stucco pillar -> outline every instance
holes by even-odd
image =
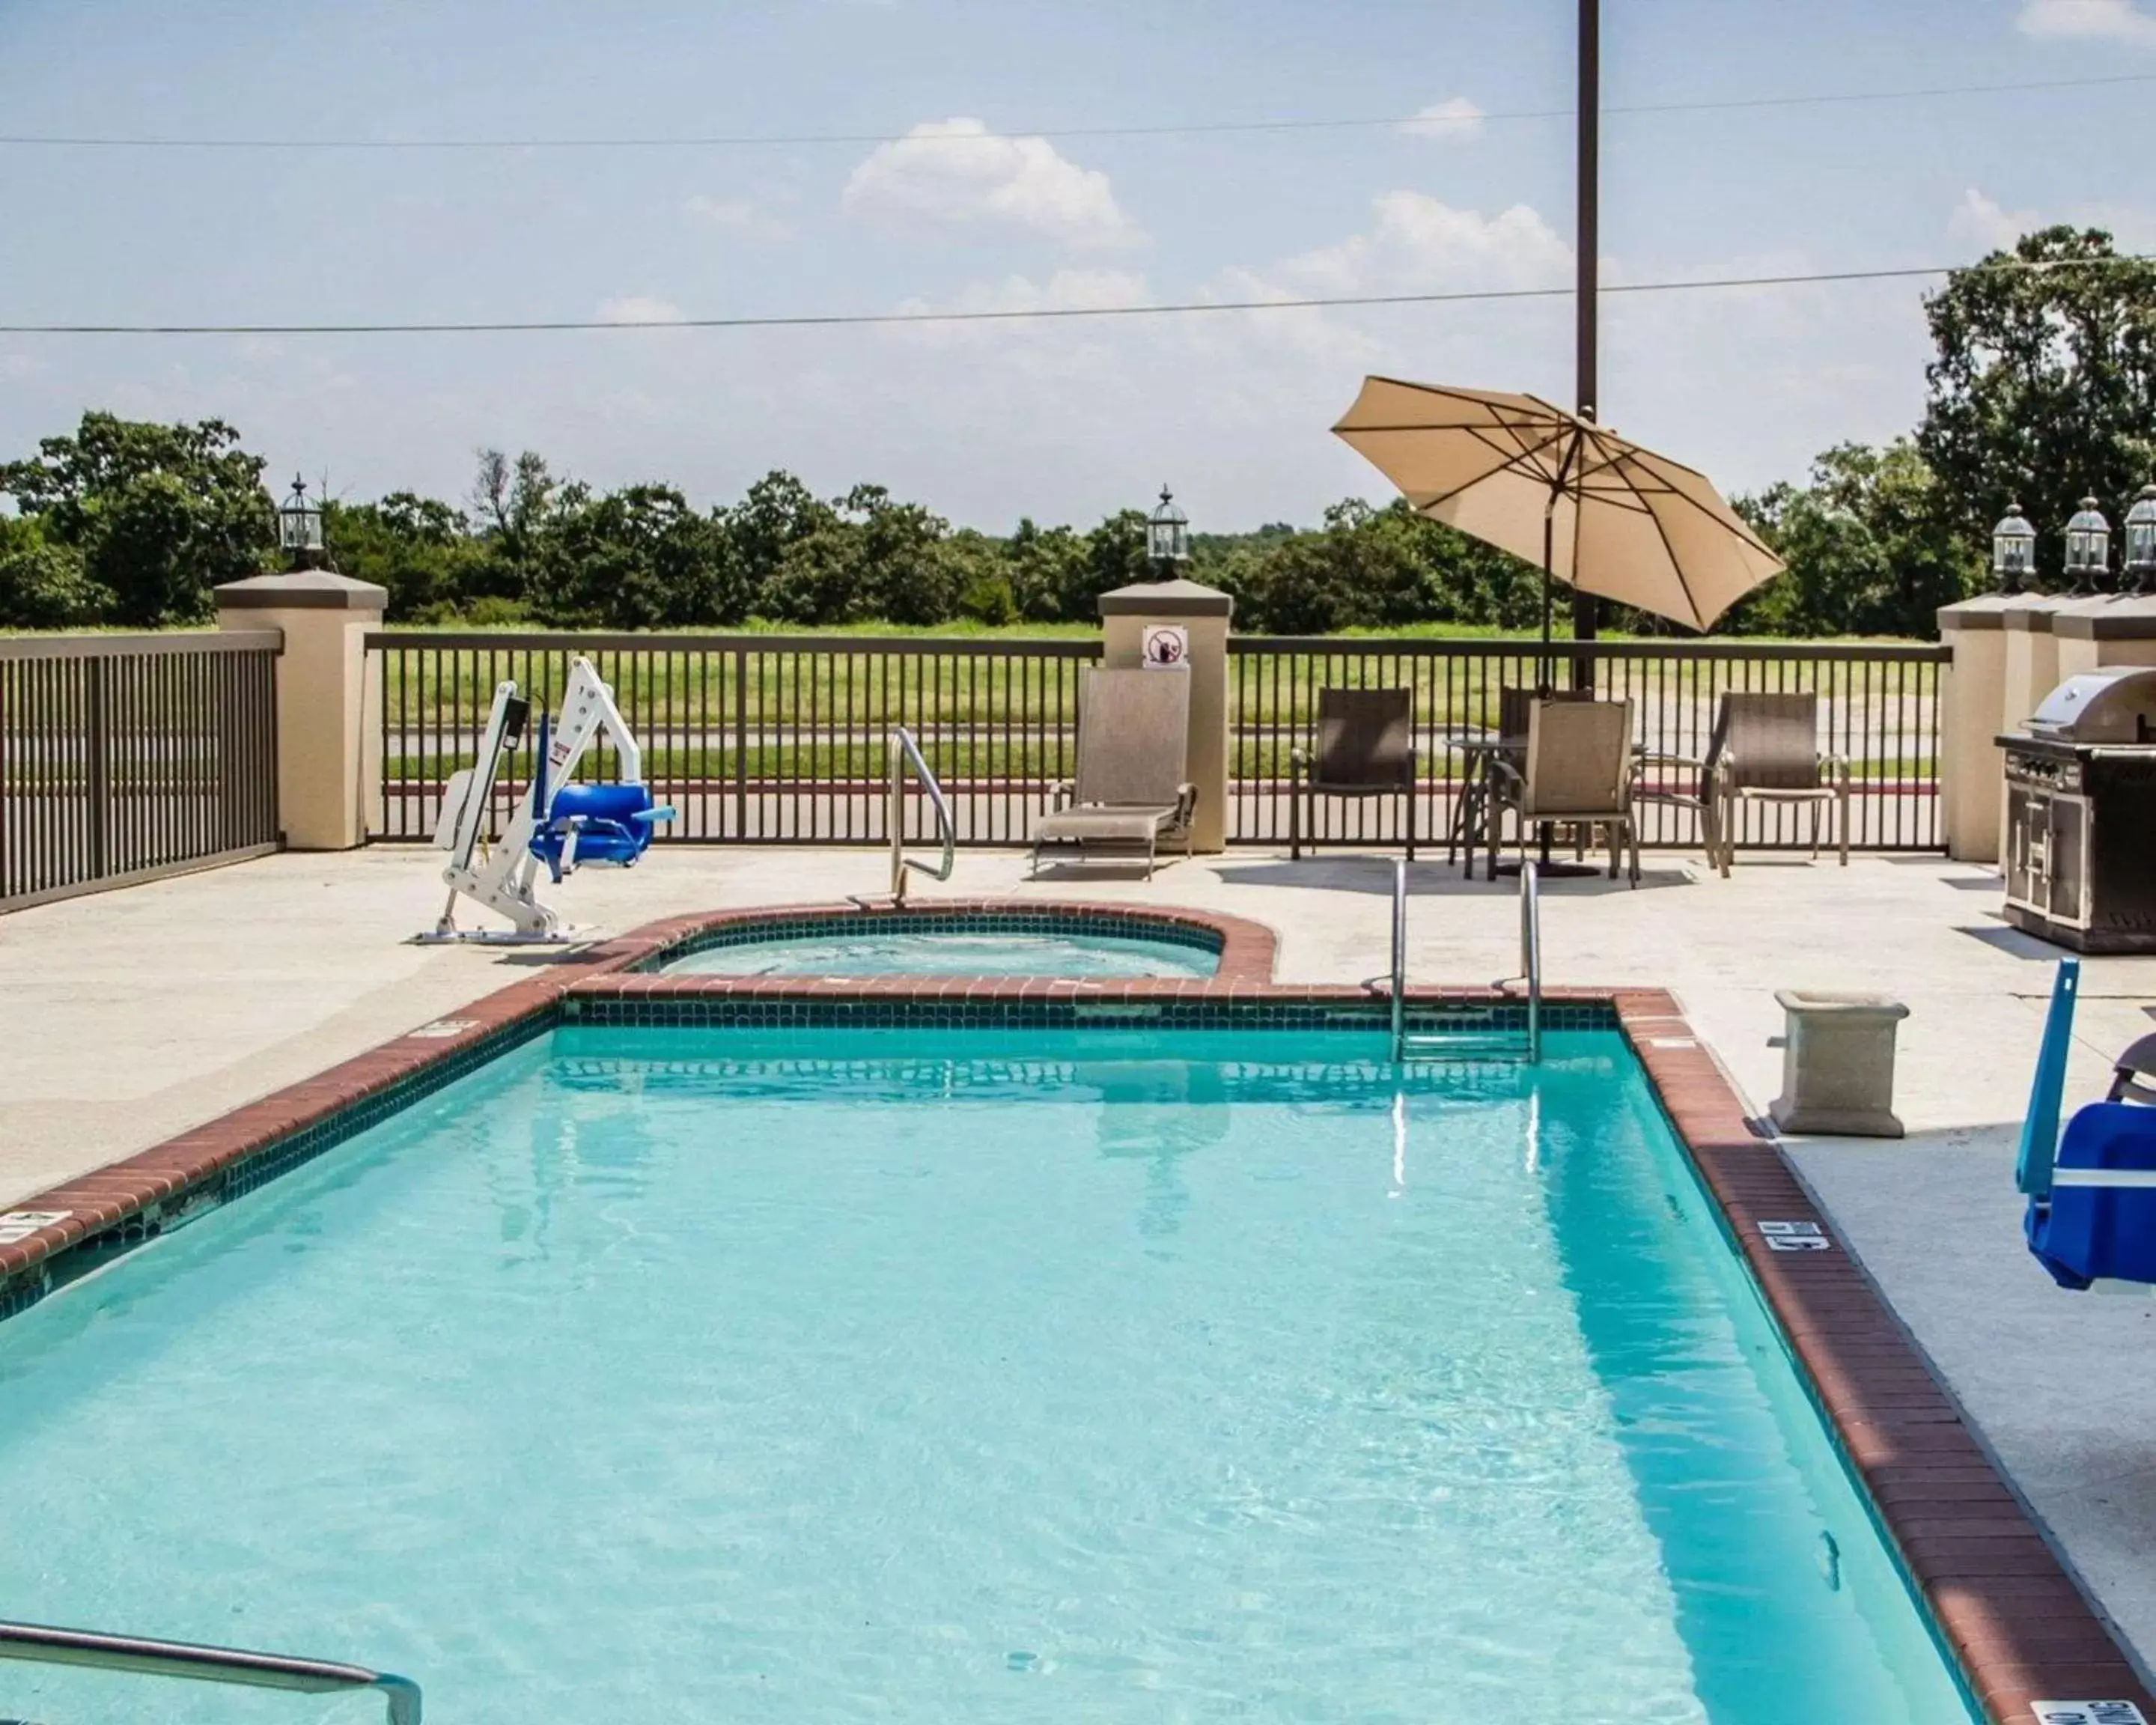
[[[1102,594],[1097,603],[1103,625],[1103,665],[1111,668],[1134,668],[1144,663],[1143,645],[1147,626],[1158,624],[1183,629],[1188,634],[1188,674],[1191,680],[1190,719],[1186,771],[1198,793],[1193,820],[1193,846],[1199,851],[1218,852],[1224,849],[1228,821],[1230,767],[1227,642],[1234,603],[1229,594],[1199,583],[1179,580],[1134,584]]]
[[[2054,617],[2065,601],[2054,595],[2017,595],[2012,607],[2002,611],[2005,637],[2005,670],[2000,729],[2018,731],[2059,681],[2058,647],[2053,631]],[[1994,856],[2005,856],[2005,812],[2003,779],[1998,800]]]
[[[280,819],[286,846],[299,850],[340,850],[363,845],[381,796],[379,666],[365,650],[364,636],[382,624],[388,593],[382,587],[323,570],[243,579],[216,588],[219,627],[227,629],[281,629],[285,643],[275,677]]]
[[[1942,821],[1949,855],[1958,860],[1988,863],[1997,861],[2003,793],[2003,757],[1994,739],[2004,726],[2006,638],[2003,615],[2014,602],[2005,595],[1987,594],[1943,608],[1937,613],[1942,640],[1953,655],[1942,693],[1938,777]]]

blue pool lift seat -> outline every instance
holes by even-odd
[[[2147,1081],[2156,1073],[2156,1035],[2141,1038],[2119,1058],[2107,1100],[2080,1109],[2060,1137],[2056,1123],[2079,977],[2078,960],[2062,962],[2055,985],[2017,1168],[2017,1183],[2028,1198],[2024,1233],[2031,1252],[2061,1287],[2083,1291],[2100,1281],[2156,1286],[2156,1087]]]
[[[548,805],[546,820],[531,834],[530,852],[547,865],[552,879],[558,884],[567,871],[586,864],[632,867],[649,846],[656,823],[674,819],[675,810],[654,805],[649,786],[642,783],[571,783],[559,786]]]
[[[2032,1253],[2061,1287],[2085,1291],[2100,1280],[2156,1285],[2156,1109],[2118,1101],[2090,1104],[2073,1116],[2056,1153],[2048,1199],[2030,1201],[2024,1230]]]

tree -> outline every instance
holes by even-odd
[[[394,620],[447,620],[465,610],[490,591],[486,550],[465,514],[444,501],[398,491],[373,504],[325,504],[324,537],[332,563],[341,572],[382,585],[388,591],[388,615]]]
[[[521,597],[531,579],[538,537],[546,529],[551,511],[562,499],[562,487],[541,455],[531,450],[522,451],[512,464],[498,449],[483,448],[478,453],[478,465],[470,501],[472,510],[481,523],[490,556],[477,575],[487,593],[504,597]]]
[[[1066,597],[1083,590],[1089,549],[1087,542],[1066,525],[1042,529],[1029,517],[1024,517],[1003,547],[1006,577],[1017,614],[1026,620],[1052,621],[1065,617]]]
[[[1849,443],[1827,451],[1815,460],[1808,487],[1778,484],[1756,499],[1739,500],[1739,511],[1789,566],[1787,572],[1747,598],[1722,625],[1727,633],[1920,635],[1931,632],[1938,608],[1964,597],[1982,579],[1983,561],[1953,518],[1941,486],[1914,444],[1905,437],[1880,449]]]
[[[1147,515],[1135,509],[1126,509],[1107,517],[1086,536],[1084,560],[1066,571],[1072,580],[1060,596],[1057,614],[1065,621],[1093,622],[1098,616],[1096,601],[1102,593],[1150,578],[1152,572],[1147,554]]]
[[[274,505],[261,483],[263,459],[239,448],[239,433],[219,420],[163,425],[124,421],[107,413],[85,413],[74,436],[42,439],[38,457],[0,465],[0,492],[13,496],[21,514],[39,521],[44,545],[76,554],[89,587],[110,595],[100,606],[108,620],[144,629],[208,619],[214,586],[260,572],[275,542]]]
[[[751,485],[740,504],[717,514],[754,613],[775,618],[788,614],[775,606],[770,593],[788,550],[798,542],[837,524],[836,511],[814,495],[793,475],[776,469]]]
[[[0,516],[0,629],[48,629],[81,627],[101,622],[111,607],[112,595],[88,579],[80,552],[72,548],[48,542],[37,518]]]
[[[1958,271],[1924,305],[1937,353],[1927,372],[1930,396],[1917,446],[1936,478],[1946,519],[1974,545],[2016,499],[2040,528],[2040,567],[2056,576],[2062,526],[2083,495],[2093,494],[2112,516],[2156,469],[2156,265],[2118,257],[2109,234],[2056,225],[2023,237],[2010,253],[1994,252],[1975,268]],[[2015,262],[2039,268],[1998,268]]]
[[[531,572],[527,597],[541,619],[557,625],[631,629],[688,627],[707,623],[729,607],[728,593],[737,579],[727,538],[717,521],[695,511],[680,493],[665,486],[635,485],[594,499],[570,486],[547,525],[531,542]]]

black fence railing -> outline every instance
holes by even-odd
[[[639,738],[646,780],[680,813],[663,842],[884,844],[888,733],[911,730],[947,796],[962,845],[1020,845],[1054,785],[1075,768],[1080,671],[1099,657],[1098,640],[531,634],[386,630],[367,638],[381,664],[382,779],[377,835],[405,841],[432,835],[446,778],[475,756],[497,683],[511,679],[542,708],[557,703],[572,655],[591,657]],[[1923,850],[1942,845],[1937,798],[1940,679],[1948,651],[1936,646],[1616,642],[1558,646],[1553,667],[1531,641],[1238,638],[1230,640],[1231,843],[1286,844],[1293,747],[1312,736],[1320,688],[1405,685],[1414,691],[1422,791],[1413,808],[1421,837],[1441,841],[1460,792],[1466,757],[1452,743],[1496,730],[1501,690],[1573,680],[1575,660],[1599,694],[1633,700],[1636,740],[1660,753],[1702,755],[1721,693],[1733,690],[1810,691],[1820,695],[1822,744],[1851,760],[1852,843],[1865,849]],[[1394,801],[1318,802],[1315,843],[1358,845],[1397,842]],[[1642,809],[1643,844],[1667,848],[1699,843],[1692,815],[1652,803]],[[1795,842],[1804,816],[1753,804],[1738,837],[1747,846]],[[932,814],[917,795],[906,802],[909,842],[932,838]],[[521,756],[496,788],[497,823],[523,788]],[[586,777],[611,778],[617,765],[603,750],[587,760]]]
[[[395,840],[431,837],[448,775],[473,761],[498,683],[513,680],[541,711],[557,706],[572,656],[588,656],[613,692],[642,748],[644,777],[679,817],[657,831],[664,842],[887,843],[888,739],[893,728],[908,729],[945,790],[962,845],[1019,845],[1055,782],[1073,772],[1080,671],[1100,655],[1096,640],[490,634],[388,630],[369,634],[367,647],[381,655],[382,790],[379,836]],[[528,753],[516,757],[495,788],[496,830],[522,791]],[[924,797],[911,794],[906,802],[909,842],[934,838],[934,819]],[[618,771],[609,750],[587,757],[583,777],[608,778]]]
[[[1703,758],[1709,747],[1721,696],[1732,691],[1815,694],[1820,748],[1845,757],[1851,776],[1851,842],[1855,849],[1913,852],[1944,848],[1938,795],[1942,678],[1951,649],[1933,644],[1780,644],[1739,641],[1558,643],[1547,659],[1533,641],[1245,637],[1230,640],[1230,702],[1235,726],[1231,838],[1237,843],[1286,844],[1294,747],[1311,740],[1322,687],[1407,687],[1413,691],[1420,794],[1410,804],[1421,839],[1443,842],[1471,758],[1455,744],[1497,732],[1502,691],[1589,686],[1598,698],[1631,701],[1635,742],[1656,754]],[[1399,841],[1397,799],[1319,798],[1312,807],[1317,845],[1390,845]],[[1809,834],[1810,813],[1783,804],[1748,803],[1740,814],[1735,842],[1746,849],[1791,845]],[[1638,809],[1643,846],[1690,849],[1702,842],[1694,812],[1645,798]],[[1649,769],[1673,789],[1693,789],[1697,774],[1680,767]]]
[[[273,631],[191,634],[0,638],[0,909],[9,909],[272,850],[279,842],[276,777],[275,667],[282,636]]]

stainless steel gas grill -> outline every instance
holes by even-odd
[[[2156,668],[2122,667],[2071,676],[2051,693],[2022,732],[2001,736],[2007,789],[2006,913],[2016,927],[2086,953],[2156,952]]]

